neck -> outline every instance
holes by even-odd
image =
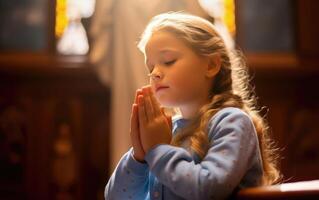
[[[208,103],[209,103],[209,100],[205,100],[205,101],[198,102],[185,105],[179,107],[179,108],[184,119],[191,119],[197,116],[201,108]]]
[[[209,103],[210,103],[210,97],[209,93],[211,85],[212,80],[208,80],[207,83],[208,84],[204,84],[203,87],[207,86],[205,87],[207,88],[203,90],[202,93],[198,93],[197,97],[196,97],[187,103],[183,105],[182,104],[179,108],[184,119],[191,119],[197,116],[201,108],[205,105]]]

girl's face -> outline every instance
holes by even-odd
[[[152,89],[157,99],[163,106],[172,107],[179,107],[184,115],[183,112],[190,112],[197,109],[208,101],[209,90],[212,84],[212,78],[207,77],[207,69],[210,63],[208,58],[198,55],[188,46],[174,35],[170,33],[162,31],[160,31],[153,34],[146,45],[145,50],[145,61],[151,75],[150,82]]]

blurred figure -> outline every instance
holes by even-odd
[[[113,170],[121,155],[128,150],[131,142],[127,138],[130,129],[129,124],[131,106],[135,90],[140,87],[146,84],[148,80],[146,67],[140,67],[145,65],[143,55],[137,50],[136,45],[143,30],[150,19],[157,14],[169,11],[179,11],[183,10],[193,14],[208,18],[207,14],[200,6],[197,1],[189,0],[151,0],[138,0],[134,1],[128,0],[120,0],[116,1],[110,0],[96,1],[96,9],[92,21],[92,26],[90,31],[92,39],[92,49],[90,53],[90,60],[96,65],[96,69],[103,83],[110,86],[112,92],[111,115],[111,133],[109,142],[111,151],[111,165],[110,170]]]
[[[84,28],[81,22],[81,18],[88,18],[93,14],[95,5],[95,0],[67,0],[67,9],[68,25],[62,36],[58,42],[57,47],[58,52],[62,54],[69,55],[84,55],[88,53],[89,49],[88,39]]]

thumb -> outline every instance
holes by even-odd
[[[169,126],[172,131],[172,116],[165,116],[169,125]]]
[[[165,116],[169,126],[172,131],[172,116],[169,116],[165,114],[165,110],[164,107],[161,107],[161,111],[164,115]]]

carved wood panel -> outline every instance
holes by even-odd
[[[56,66],[56,62],[48,62],[40,63],[35,61],[35,66],[21,64],[10,69],[2,64],[0,71],[0,161],[0,199],[30,199],[34,200],[41,199],[55,200],[82,199],[102,199],[108,171],[109,93],[108,88],[101,85],[90,66],[81,65],[77,68],[66,68],[62,66]]]

